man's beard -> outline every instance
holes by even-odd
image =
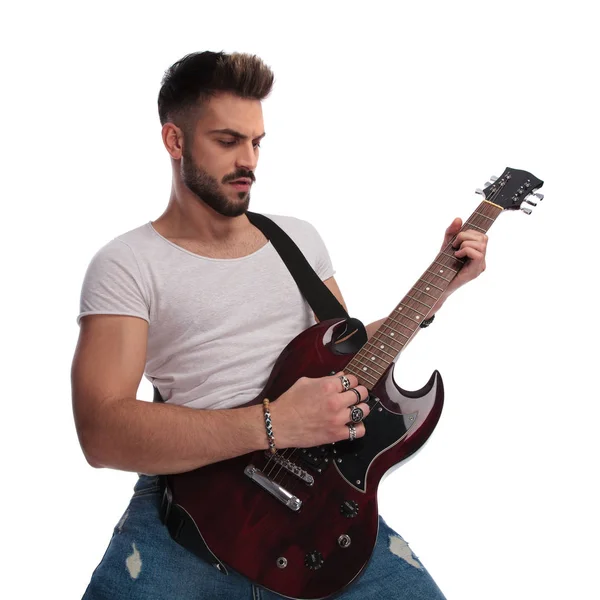
[[[183,183],[202,201],[218,213],[227,217],[236,217],[245,214],[249,206],[250,192],[238,192],[239,202],[231,201],[221,190],[217,180],[195,164],[189,151],[184,145],[181,167],[181,175]],[[235,171],[235,173],[225,176],[222,183],[234,180],[241,177],[249,177],[254,181],[253,173]]]

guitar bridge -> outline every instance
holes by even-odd
[[[314,477],[280,454],[272,454],[266,450],[265,457],[270,461],[272,461],[279,465],[305,483],[311,487],[314,483]]]
[[[252,480],[293,511],[297,512],[302,507],[302,501],[298,498],[290,493],[280,485],[275,483],[266,476],[257,468],[250,464],[244,469],[244,473]]]

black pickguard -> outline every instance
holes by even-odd
[[[326,468],[333,464],[348,484],[361,491],[365,491],[368,469],[375,458],[383,451],[400,441],[416,421],[417,413],[403,415],[391,412],[381,405],[377,398],[371,395],[369,399],[370,413],[365,419],[366,435],[353,441],[343,441],[332,444],[302,450],[300,458],[305,465],[320,473]]]

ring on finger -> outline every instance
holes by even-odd
[[[350,380],[344,375],[339,377],[341,381],[344,388],[344,391],[347,391],[352,388],[351,387]]]
[[[356,401],[352,404],[355,405],[361,402],[361,398],[360,393],[357,389],[353,388],[349,389],[351,390],[347,390],[354,392],[356,395]]]
[[[360,408],[358,406],[354,406],[350,408],[350,416],[352,423],[358,423],[362,421],[364,417],[364,411]]]
[[[349,434],[349,439],[350,441],[354,441],[356,438],[356,429],[354,425],[355,424],[350,424],[349,426],[348,424]]]

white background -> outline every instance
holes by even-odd
[[[504,212],[490,231],[487,272],[449,299],[431,328],[421,333],[400,357],[395,379],[409,390],[421,387],[435,368],[445,377],[446,405],[439,427],[420,454],[385,480],[380,489],[380,508],[386,520],[406,538],[450,600],[598,598],[598,401],[597,204],[596,177],[599,161],[598,33],[591,2],[504,2],[189,2],[17,3],[1,12],[2,198],[2,475],[3,598],[80,598],[127,503],[136,475],[88,467],[78,446],[71,413],[70,365],[78,334],[76,319],[82,277],[93,254],[110,239],[162,214],[170,191],[170,162],[161,142],[156,100],[163,72],[186,53],[206,49],[257,53],[274,69],[277,84],[264,106],[266,130],[252,201],[253,210],[298,216],[313,222],[328,245],[350,313],[367,323],[387,315],[437,253],[445,229],[455,215],[466,219],[480,202],[472,191],[507,166],[529,170],[544,181],[545,200],[530,215]],[[144,380],[138,397],[151,400],[151,386]]]

